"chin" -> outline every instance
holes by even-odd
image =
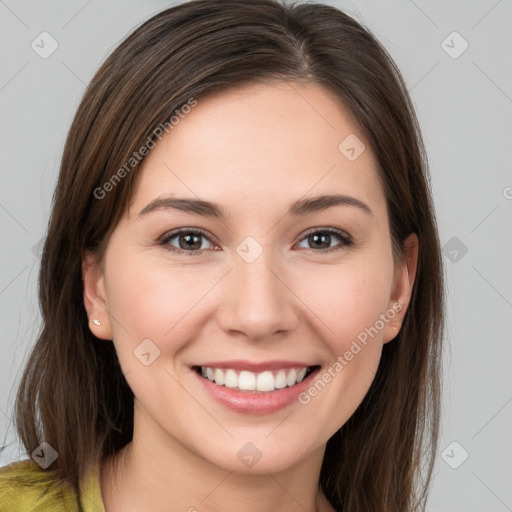
[[[201,456],[213,464],[228,471],[240,474],[261,474],[276,473],[284,471],[301,462],[314,447],[306,451],[304,440],[299,439],[295,442],[290,442],[285,445],[265,439],[266,433],[259,437],[255,436],[250,440],[238,438],[237,440],[232,439],[222,452],[205,453]]]

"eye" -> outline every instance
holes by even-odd
[[[353,245],[353,241],[349,234],[334,228],[323,228],[321,229],[315,228],[315,230],[309,232],[302,240],[309,244],[311,249],[321,249],[314,252],[330,252],[343,249],[344,247]],[[341,244],[331,247],[330,245],[333,240],[333,238],[341,241]]]
[[[209,248],[203,245],[204,240],[213,243],[206,232],[197,228],[193,229],[189,228],[174,231],[164,235],[163,239],[158,243],[168,250],[179,254],[196,255]],[[302,238],[300,243],[308,243],[310,247],[304,247],[310,250],[320,249],[314,252],[325,253],[343,249],[345,247],[353,245],[352,237],[343,231],[333,228],[316,228],[307,233],[305,237]],[[331,242],[337,238],[341,242],[332,247]],[[173,244],[177,242],[177,246]]]
[[[203,230],[197,229],[181,229],[168,234],[161,240],[160,245],[164,246],[167,250],[179,253],[179,254],[198,255],[202,250],[206,250],[208,248],[203,246],[203,239],[207,240],[211,243],[210,239]],[[175,239],[179,247],[177,247],[170,242]]]

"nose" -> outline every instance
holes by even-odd
[[[218,320],[222,329],[230,334],[234,332],[241,333],[250,340],[257,341],[266,340],[293,330],[296,326],[298,321],[297,305],[299,302],[286,278],[286,274],[274,260],[267,256],[271,251],[264,251],[254,262],[248,263],[241,258],[236,259],[232,270],[224,281],[223,300],[218,312]]]

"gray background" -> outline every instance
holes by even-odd
[[[446,265],[448,302],[447,347],[445,354],[442,436],[428,512],[512,511],[512,374],[511,370],[512,284],[512,174],[511,170],[512,120],[512,0],[452,1],[401,0],[379,1],[329,1],[365,23],[388,49],[404,75],[417,110],[430,161],[434,195]],[[26,456],[17,442],[10,419],[15,389],[23,362],[31,349],[40,319],[37,304],[38,243],[44,234],[66,133],[84,89],[101,62],[131,28],[174,3],[154,0],[44,2],[0,0],[0,102],[1,178],[0,201],[0,298],[1,332],[0,387],[0,466]],[[59,43],[56,51],[44,60],[30,45],[45,30]]]

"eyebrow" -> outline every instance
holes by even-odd
[[[139,218],[153,211],[162,210],[173,209],[202,216],[222,219],[227,217],[227,213],[221,206],[211,202],[199,199],[187,198],[170,197],[155,198],[142,209],[138,215]],[[293,216],[300,216],[315,212],[322,211],[329,208],[342,205],[355,207],[370,215],[374,214],[368,205],[355,197],[338,194],[332,195],[322,195],[305,199],[301,199],[293,203],[290,207],[288,213]]]

